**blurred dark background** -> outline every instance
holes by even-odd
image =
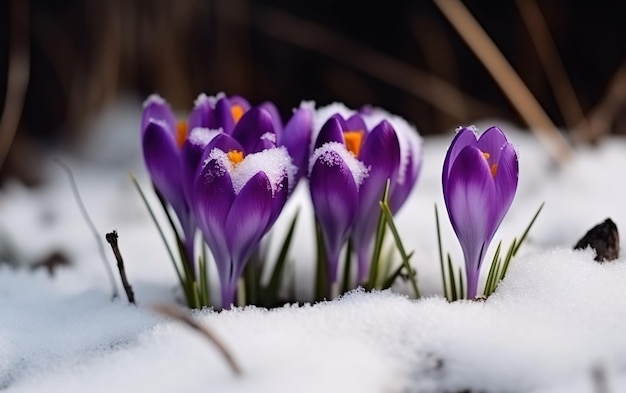
[[[83,137],[89,120],[121,95],[134,94],[142,98],[157,91],[178,110],[189,110],[199,92],[245,95],[253,104],[270,99],[286,117],[302,100],[315,100],[320,106],[339,100],[354,108],[368,103],[386,108],[414,123],[423,135],[441,133],[486,117],[499,117],[527,128],[528,124],[433,1],[388,0],[384,2],[345,1],[147,0],[8,0],[0,3],[0,106],[3,115],[0,130],[0,159],[3,176],[16,175],[27,183],[37,183],[35,161],[22,163],[42,145],[72,145]],[[588,142],[608,133],[626,133],[625,109],[626,95],[626,1],[517,0],[492,2],[469,0],[463,2],[517,72],[556,126],[570,131],[585,123],[589,125],[582,139]],[[549,56],[546,61],[564,65],[551,75],[541,58],[537,42]],[[573,91],[554,85],[555,79],[570,80]],[[569,101],[569,111],[561,102]]]

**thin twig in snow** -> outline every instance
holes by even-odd
[[[115,230],[105,235],[107,241],[111,246],[111,247],[116,259],[118,268],[125,293],[130,304],[135,304],[134,293],[132,287],[129,282],[126,275],[123,259],[120,252],[117,240],[118,240],[118,234]]]

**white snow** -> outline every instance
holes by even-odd
[[[0,196],[0,224],[25,266],[58,249],[68,255],[73,265],[59,268],[53,278],[40,269],[0,267],[0,390],[7,392],[373,392],[481,392],[584,393],[599,392],[603,383],[610,393],[626,391],[626,342],[623,338],[626,324],[626,262],[623,258],[603,264],[595,263],[592,250],[572,251],[571,247],[590,228],[610,216],[620,229],[626,221],[624,169],[626,165],[626,138],[612,136],[601,141],[598,146],[579,148],[571,162],[558,169],[532,135],[495,119],[476,125],[481,130],[497,123],[520,152],[520,178],[517,196],[489,251],[491,257],[498,239],[508,242],[520,234],[542,201],[546,204],[528,240],[512,263],[509,274],[492,296],[484,302],[464,301],[449,303],[442,299],[434,221],[434,203],[439,208],[444,246],[457,264],[462,261],[461,251],[447,218],[441,192],[441,168],[446,149],[454,134],[423,138],[423,168],[417,187],[395,220],[408,250],[416,250],[412,260],[418,271],[422,300],[409,299],[410,288],[400,283],[391,290],[371,293],[355,291],[333,301],[267,310],[251,307],[222,312],[197,311],[192,316],[213,331],[230,350],[244,371],[240,377],[234,375],[213,346],[187,327],[151,312],[151,303],[179,304],[181,296],[174,272],[158,234],[127,173],[134,173],[156,207],[139,149],[137,118],[130,124],[120,123],[115,137],[136,148],[136,156],[122,163],[117,159],[92,161],[53,151],[45,170],[46,186],[32,191],[14,182],[6,183]],[[51,160],[56,156],[73,169],[84,203],[101,235],[116,228],[120,236],[119,244],[139,306],[129,306],[123,296],[111,302],[110,286],[94,238],[78,209],[65,172]],[[312,294],[314,243],[308,194],[305,181],[295,190],[271,237],[280,240],[296,208],[302,209],[290,257],[296,262],[292,272],[300,299],[307,300]],[[107,244],[109,265],[116,267]]]
[[[292,184],[297,170],[291,159],[285,147],[277,147],[246,155],[243,160],[235,165],[230,160],[227,153],[217,148],[213,149],[205,161],[205,166],[208,161],[215,159],[230,175],[235,194],[239,193],[252,177],[261,171],[264,172],[268,179],[273,192],[276,192],[286,175],[288,179],[288,184]]]
[[[350,152],[343,143],[333,142],[327,142],[315,150],[311,156],[309,162],[309,175],[318,161],[327,166],[335,166],[340,164],[339,159],[343,162],[349,170],[353,177],[358,188],[361,185],[364,179],[368,176],[369,168],[367,167]]]

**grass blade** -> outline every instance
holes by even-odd
[[[267,299],[270,303],[276,300],[280,286],[282,280],[287,259],[287,255],[292,241],[294,232],[299,216],[300,211],[298,208],[291,222],[286,236],[281,248],[273,269],[272,274],[267,289]]]
[[[375,288],[378,280],[378,277],[380,258],[386,230],[384,211],[381,209],[378,220],[374,245],[370,267],[369,278],[365,288],[370,291]],[[388,197],[390,183],[387,179],[381,203],[387,201]]]
[[[450,254],[448,252],[447,256],[447,260],[449,275],[450,298],[448,298],[448,301],[455,301],[458,299],[457,294],[456,285],[456,281],[455,276],[453,272],[453,267]]]
[[[435,203],[435,211],[436,229],[439,255],[440,265],[442,277],[444,296],[449,300],[448,293],[448,289],[447,280],[444,262],[443,253],[441,233],[440,228],[440,224],[437,206]]]
[[[545,202],[542,202],[542,203],[533,217],[531,221],[525,230],[520,238],[520,239],[515,248],[513,249],[512,256],[516,255],[518,250],[521,245],[525,240],[531,228],[534,224],[545,204]]]
[[[416,298],[420,298],[420,293],[417,284],[415,276],[414,271],[411,267],[409,261],[409,257],[406,252],[403,245],[399,234],[395,225],[391,211],[388,205],[385,200],[385,202],[380,202],[381,207],[386,219],[389,228],[393,236],[398,250],[402,258],[402,262],[409,274],[409,279],[414,292]]]

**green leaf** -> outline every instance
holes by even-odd
[[[342,294],[350,290],[350,284],[352,260],[352,252],[353,248],[351,239],[348,239],[347,246],[345,254],[345,260],[344,267],[343,280],[341,290]]]
[[[463,272],[461,268],[460,266],[458,271],[459,287],[459,294],[458,298],[461,299],[466,298],[465,294],[464,296],[465,290],[464,291]]]
[[[498,281],[495,286],[504,278],[508,269],[511,258],[512,258],[517,247],[516,239],[514,239],[506,255],[501,271],[498,272]]]
[[[449,278],[450,282],[449,281],[450,289],[450,296],[447,301],[455,301],[458,299],[457,294],[455,278],[453,267],[450,254],[448,252],[447,257],[447,261],[449,274]]]
[[[389,228],[393,236],[398,250],[401,256],[403,265],[405,266],[405,268],[409,273],[409,279],[414,292],[416,298],[420,298],[420,293],[417,284],[415,276],[414,271],[411,267],[409,260],[409,257],[406,252],[403,245],[399,234],[395,225],[391,211],[386,201],[380,203],[381,207],[386,219]]]
[[[211,304],[209,285],[208,273],[207,264],[207,257],[206,248],[204,244],[202,244],[202,252],[199,258],[199,279],[200,291],[201,307],[209,307]]]
[[[155,225],[164,244],[169,255],[184,293],[188,304],[191,308],[193,297],[189,290],[190,289],[183,278],[171,248],[163,231],[149,203],[143,190],[139,184],[135,176],[131,172],[130,176],[132,182],[139,193],[141,198],[149,213],[151,218]]]
[[[443,285],[444,297],[449,300],[447,280],[447,276],[444,263],[442,243],[441,233],[440,228],[440,224],[437,206],[435,203],[435,212],[436,228],[438,247],[439,256],[441,272]]]
[[[300,209],[298,209],[292,219],[287,233],[283,242],[278,256],[277,257],[266,292],[267,294],[267,299],[270,304],[277,300],[278,294],[283,277],[287,259],[287,255],[292,242],[295,228],[299,217]]]
[[[319,301],[323,300],[329,286],[327,272],[325,249],[324,241],[321,227],[317,219],[315,221],[316,245],[317,256],[316,267],[316,272],[315,299]]]
[[[382,248],[386,231],[385,219],[383,210],[381,209],[378,220],[377,227],[371,261],[368,281],[366,284],[366,290],[370,291],[376,288],[376,284],[378,281],[378,277],[380,258],[382,252]],[[388,178],[383,193],[382,202],[386,201],[388,197],[390,182]]]
[[[512,256],[516,255],[518,250],[521,245],[525,240],[531,228],[534,224],[545,204],[545,202],[542,202],[542,203],[533,217],[531,221],[523,233],[516,247],[513,249]]]
[[[493,283],[494,285],[496,275],[498,262],[501,250],[502,241],[500,241],[494,254],[489,271],[484,290],[483,292],[485,297],[489,296],[493,290]]]

